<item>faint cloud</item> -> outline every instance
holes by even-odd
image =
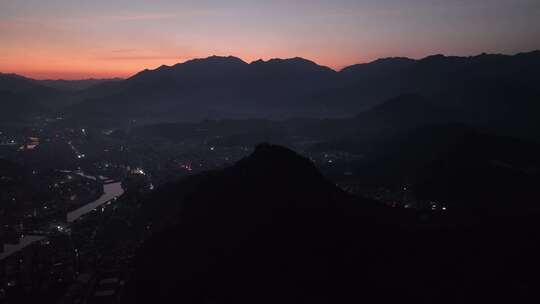
[[[108,61],[145,61],[168,60],[178,60],[182,58],[181,56],[177,56],[155,55],[140,55],[136,54],[130,55],[120,55],[117,53],[123,53],[121,52],[117,52],[116,51],[117,55],[107,56],[101,56],[96,59]],[[131,51],[129,51],[125,53],[131,53]]]
[[[175,19],[178,16],[176,14],[162,13],[146,13],[134,12],[136,13],[131,13],[115,15],[105,16],[98,16],[97,18],[116,21],[138,21],[155,20]]]
[[[115,22],[130,21],[140,21],[163,20],[178,18],[178,15],[170,13],[155,13],[133,12],[128,13],[113,15],[91,15],[69,16],[61,17],[39,16],[29,16],[5,18],[4,20],[0,20],[0,26],[11,26],[25,24],[52,24],[59,23],[96,22],[100,22],[111,21]]]
[[[110,51],[113,53],[132,53],[136,51],[135,49],[115,49]]]

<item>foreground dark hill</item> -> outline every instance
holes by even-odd
[[[135,280],[136,300],[141,303],[149,301],[187,301],[191,302],[210,301],[224,302],[235,301],[245,302],[254,300],[258,302],[291,301],[285,298],[292,296],[298,301],[316,301],[332,273],[332,246],[338,242],[348,213],[354,214],[354,204],[360,204],[360,210],[365,210],[365,224],[386,220],[374,215],[381,215],[384,208],[370,201],[358,201],[347,195],[321,176],[310,161],[285,148],[261,144],[252,155],[238,162],[235,166],[214,174],[200,184],[184,203],[176,225],[150,241],[139,255],[138,268]],[[159,279],[154,276],[160,272]]]
[[[126,302],[135,303],[162,302],[213,303],[326,303],[352,302],[385,303],[468,303],[510,301],[517,303],[534,296],[535,286],[540,282],[535,274],[540,268],[535,256],[539,253],[536,214],[521,215],[517,218],[509,217],[491,218],[487,216],[469,217],[455,213],[422,215],[384,207],[368,200],[352,198],[324,179],[308,160],[285,148],[260,144],[253,154],[227,169],[213,173],[198,181],[188,196],[180,187],[178,196],[169,188],[166,196],[158,196],[147,205],[164,204],[163,199],[179,211],[174,224],[153,236],[138,252],[134,275],[127,288]],[[185,199],[172,204],[177,196]]]

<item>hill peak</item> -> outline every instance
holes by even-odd
[[[335,72],[331,68],[317,64],[316,62],[300,57],[294,57],[292,58],[284,58],[286,59],[278,58],[273,58],[266,61],[262,59],[257,60],[250,63],[251,66],[278,67],[287,67],[304,70],[315,70],[322,71],[320,70],[331,71]]]
[[[374,69],[378,69],[382,68],[386,70],[387,69],[400,68],[416,62],[416,60],[405,57],[389,57],[385,58],[378,59],[368,63],[357,64],[345,67],[340,72],[346,73],[364,71],[372,73]]]
[[[294,175],[300,175],[311,178],[322,178],[313,164],[310,160],[285,147],[266,143],[261,143],[256,146],[254,152],[249,156],[238,162],[237,166],[244,170],[262,173],[266,175],[273,175],[278,176],[282,174],[286,175],[286,179]]]
[[[214,55],[204,58],[197,58],[186,61],[183,63],[179,63],[182,64],[199,64],[203,63],[216,64],[247,64],[246,62],[239,58],[234,56],[221,56]]]

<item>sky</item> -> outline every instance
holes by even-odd
[[[352,64],[372,61],[378,58],[400,56],[419,58],[433,54],[469,56],[485,52],[510,54],[540,49],[540,0],[262,0],[39,0],[0,0],[0,72],[20,74],[39,79],[69,79],[115,77],[127,77],[141,70],[214,55],[237,56],[248,62],[259,59],[303,57],[338,70]]]

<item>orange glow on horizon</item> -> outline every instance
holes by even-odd
[[[156,68],[163,64],[173,64],[183,60],[181,58],[164,60],[154,59],[131,59],[85,58],[65,58],[68,56],[59,56],[57,55],[48,57],[14,58],[10,60],[5,60],[7,63],[0,61],[0,72],[18,74],[27,77],[37,79],[67,79],[65,80],[96,78],[126,78],[131,76],[138,72],[147,68]],[[60,60],[55,58],[61,58]]]
[[[69,80],[95,78],[127,78],[145,69],[155,69],[162,65],[172,65],[197,58],[205,58],[213,55],[224,56],[234,56],[240,58],[248,63],[259,59],[268,60],[274,58],[284,58],[301,57],[311,60],[320,65],[327,66],[335,70],[339,70],[349,65],[370,61],[377,58],[347,58],[341,58],[336,55],[325,58],[315,58],[301,55],[277,56],[259,56],[220,54],[215,54],[211,52],[202,52],[200,56],[191,56],[187,57],[179,56],[131,55],[122,56],[122,54],[108,56],[83,56],[79,58],[68,55],[55,54],[39,56],[35,55],[29,56],[22,55],[8,57],[4,55],[0,62],[0,73],[13,73],[35,79],[62,79]],[[286,52],[275,52],[283,54]]]
[[[128,78],[145,69],[155,69],[162,65],[172,65],[184,62],[192,59],[209,57],[213,55],[204,55],[187,58],[170,59],[166,60],[146,59],[142,58],[139,60],[109,60],[112,62],[97,62],[92,60],[67,62],[57,65],[48,60],[44,60],[25,61],[3,65],[0,61],[0,73],[13,73],[30,78],[41,80],[46,79],[59,79],[70,80],[96,78]],[[337,60],[335,64],[325,64],[321,61],[311,58],[305,58],[313,61],[317,64],[327,66],[335,70],[339,70],[351,64],[362,63],[353,61],[346,63]],[[249,56],[236,56],[248,63],[259,59],[268,60],[274,58],[289,58],[297,56],[284,57],[270,56],[262,58],[258,58]],[[230,56],[228,55],[217,55],[220,56]]]

